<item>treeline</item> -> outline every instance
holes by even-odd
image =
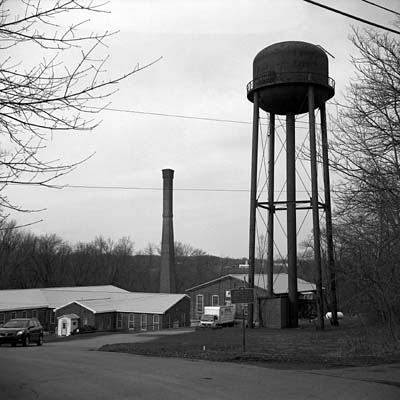
[[[0,289],[70,286],[101,285],[111,284],[132,291],[159,292],[160,256],[160,250],[157,245],[150,244],[143,250],[135,252],[134,244],[129,238],[124,237],[116,241],[99,237],[88,243],[78,243],[73,246],[56,235],[43,235],[39,236],[19,228],[15,222],[4,223],[0,228]],[[191,287],[230,272],[230,266],[239,264],[243,260],[226,259],[208,255],[200,249],[196,249],[189,245],[178,242],[174,245],[176,249],[176,283],[178,292],[182,292]]]

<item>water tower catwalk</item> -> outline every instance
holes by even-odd
[[[253,115],[252,158],[250,212],[249,259],[249,286],[254,287],[256,224],[257,207],[266,209],[268,218],[267,249],[268,296],[273,297],[274,214],[282,209],[286,211],[287,262],[288,274],[289,327],[298,327],[297,257],[297,228],[296,215],[299,210],[312,209],[313,244],[316,281],[318,324],[323,329],[321,261],[319,215],[320,209],[325,209],[328,235],[331,235],[330,199],[325,102],[334,96],[334,81],[328,76],[328,59],[324,50],[313,44],[296,41],[275,43],[256,54],[253,65],[253,80],[247,85],[247,97],[254,104]],[[310,156],[311,198],[304,200],[298,200],[296,194],[296,115],[308,113],[310,145],[309,152]],[[274,201],[275,162],[275,115],[286,115],[286,201]],[[257,197],[259,117],[259,108],[269,113],[268,184],[268,195],[267,202],[261,202]],[[322,150],[325,196],[325,204],[318,200],[318,183],[315,114],[316,108],[320,109]],[[249,321],[252,325],[253,307],[249,307]]]

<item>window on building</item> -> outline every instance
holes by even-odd
[[[118,313],[117,316],[117,329],[121,329],[123,325],[122,313]]]
[[[200,294],[196,296],[196,310],[198,313],[202,313],[203,312],[204,304],[203,299],[203,295]]]
[[[147,314],[141,314],[141,330],[147,330]]]
[[[38,311],[36,310],[32,310],[32,317],[37,318],[38,316]]]
[[[107,329],[111,329],[111,317],[109,317],[111,316],[107,317]]]
[[[22,318],[27,318],[27,311],[23,311],[22,314]]]
[[[219,295],[212,295],[212,306],[219,306]]]
[[[50,323],[53,324],[55,323],[55,313],[52,309],[50,312]]]
[[[129,314],[128,323],[128,329],[134,329],[134,314],[132,313]]]
[[[100,318],[99,323],[99,330],[103,330],[103,322],[104,324],[103,318]]]
[[[5,313],[0,313],[0,324],[4,324],[5,322]]]
[[[153,317],[153,330],[159,330],[160,319],[158,314],[154,314]]]
[[[11,315],[11,319],[15,319],[17,315],[16,312],[12,312]]]
[[[182,317],[181,320],[182,326],[186,326],[186,313],[182,313]]]

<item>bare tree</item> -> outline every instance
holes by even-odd
[[[207,254],[206,252],[201,249],[195,248],[189,244],[180,242],[179,241],[175,241],[174,245],[175,249],[175,253],[176,257],[190,257],[203,256]]]
[[[146,255],[151,256],[160,255],[161,253],[161,247],[155,243],[149,242],[143,250],[138,252],[139,255]]]
[[[106,105],[103,101],[113,94],[119,81],[152,64],[141,67],[137,66],[121,76],[109,78],[106,73],[106,64],[108,56],[104,55],[107,39],[116,32],[88,33],[89,16],[105,12],[103,3],[90,0],[0,0],[0,47],[4,54],[0,62],[0,126],[2,138],[2,148],[0,154],[0,208],[19,208],[3,194],[5,187],[10,184],[31,184],[51,186],[54,179],[69,172],[84,160],[80,160],[75,163],[65,163],[56,159],[46,159],[42,152],[56,132],[63,131],[91,130],[98,125],[97,115]]]
[[[359,298],[358,304],[367,302],[369,307],[374,308],[393,333],[395,321],[400,322],[396,316],[400,310],[400,271],[398,264],[400,253],[400,166],[399,162],[400,150],[400,44],[397,38],[372,31],[354,31],[352,41],[359,54],[351,60],[357,72],[347,91],[344,104],[340,105],[335,127],[334,139],[331,144],[332,156],[332,165],[342,177],[342,183],[337,186],[338,204],[338,217],[336,223],[336,249],[340,257],[339,263],[342,273],[354,283],[349,293]],[[352,304],[356,303],[353,297]]]

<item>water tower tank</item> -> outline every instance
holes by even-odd
[[[253,63],[253,80],[247,86],[247,98],[253,102],[255,91],[259,93],[259,107],[270,113],[284,115],[289,113],[300,114],[308,111],[307,93],[310,85],[314,86],[315,108],[319,107],[334,95],[334,80],[329,78],[328,67],[328,59],[326,53],[319,47],[309,43],[298,41],[288,41],[274,44],[267,47],[257,54]]]

